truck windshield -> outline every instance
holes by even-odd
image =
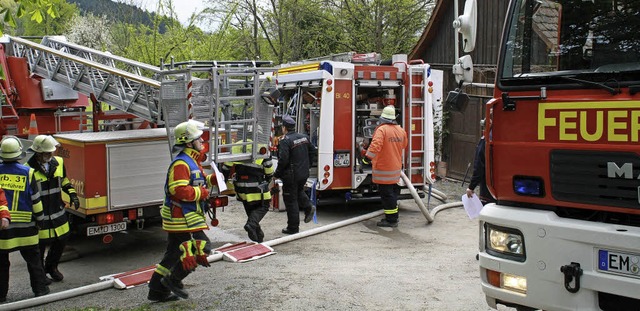
[[[579,80],[588,80],[593,82],[610,83],[612,79],[618,85],[640,80],[640,1],[636,0],[515,0],[512,9],[512,15],[508,18],[508,28],[505,33],[503,57],[500,66],[500,81],[503,85],[560,84],[574,84]]]

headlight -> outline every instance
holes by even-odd
[[[524,261],[526,257],[524,242],[524,238],[522,234],[519,230],[509,228],[499,227],[488,224],[485,225],[487,226],[486,233],[486,246],[487,252],[495,256],[511,258],[511,259],[519,261]]]

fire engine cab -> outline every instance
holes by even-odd
[[[313,60],[283,65],[277,70],[276,83],[279,93],[276,116],[290,115],[297,122],[296,132],[307,134],[317,149],[316,161],[312,165],[308,186],[316,188],[318,203],[336,199],[346,202],[353,200],[377,199],[377,187],[371,180],[371,165],[362,159],[362,150],[368,146],[383,108],[388,105],[394,106],[398,115],[397,122],[407,131],[409,143],[404,155],[404,172],[410,179],[415,188],[423,194],[425,186],[435,181],[435,172],[433,124],[434,106],[440,104],[442,96],[442,71],[434,70],[427,64],[407,60],[407,55],[394,55],[392,61],[387,64],[381,64],[379,53],[358,54],[350,52]]]

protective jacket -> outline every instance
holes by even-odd
[[[274,176],[283,179],[291,179],[296,181],[305,180],[309,177],[309,170],[315,151],[315,147],[311,144],[308,136],[303,134],[292,131],[290,131],[279,141],[278,148],[278,164]]]
[[[46,173],[43,167],[39,164],[34,156],[30,158],[27,164],[35,170],[35,176],[40,194],[43,208],[44,218],[42,225],[39,232],[39,237],[42,242],[50,239],[63,237],[69,234],[69,228],[68,217],[65,210],[65,204],[62,199],[61,192],[63,191],[68,194],[77,193],[67,177],[62,157],[54,156],[49,163],[49,168]]]
[[[234,185],[237,196],[240,201],[247,202],[254,202],[271,199],[271,194],[268,188],[269,182],[274,172],[273,164],[270,157],[265,159],[258,159],[251,163],[243,163],[235,164],[235,172]]]
[[[11,218],[11,222],[9,228],[0,231],[0,252],[10,252],[27,248],[35,247],[39,244],[38,233],[38,226],[41,226],[43,219],[43,209],[35,178],[34,169],[28,167],[17,162],[7,162],[0,165],[0,188],[4,189]]]
[[[395,184],[400,180],[403,160],[402,155],[403,150],[407,147],[408,141],[406,131],[399,125],[391,123],[383,123],[376,128],[370,145],[365,156],[372,160],[372,181],[377,184]]]
[[[202,187],[210,187],[215,176],[211,175],[207,176],[197,160],[201,157],[199,152],[190,148],[186,148],[177,155],[168,170],[165,186],[165,199],[161,210],[161,214],[163,223],[163,229],[169,232],[194,232],[208,229],[205,216],[207,196],[203,192]]]

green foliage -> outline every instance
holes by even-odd
[[[56,8],[56,13],[53,15],[48,14],[43,16],[39,15],[35,21],[34,16],[30,17],[26,15],[19,18],[18,19],[17,27],[15,27],[15,35],[22,36],[34,36],[57,35],[61,35],[67,31],[73,18],[78,12],[77,8],[72,4],[67,3],[65,0],[50,0],[51,4]]]
[[[0,16],[4,22],[0,22],[0,36],[5,32],[5,25],[16,29],[17,25],[16,18],[21,18],[24,16],[28,16],[31,21],[35,21],[37,23],[42,23],[45,17],[58,18],[58,10],[57,3],[58,3],[64,0],[59,1],[53,0],[17,0],[11,1],[3,0],[0,12]]]

